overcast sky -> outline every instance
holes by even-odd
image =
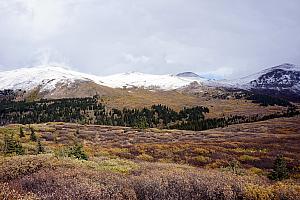
[[[184,71],[192,71],[200,73],[211,73],[226,77],[240,76],[255,72],[261,69],[287,62],[296,64],[300,64],[300,0],[295,0],[0,0],[0,70],[8,70],[24,66],[30,66],[42,63],[62,63],[82,72],[103,75],[132,71],[157,74],[176,73]]]

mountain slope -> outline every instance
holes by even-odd
[[[242,78],[231,81],[226,81],[208,80],[203,78],[192,72],[185,72],[174,75],[159,75],[147,74],[136,72],[123,73],[106,76],[97,76],[78,72],[58,66],[45,65],[29,68],[22,68],[10,71],[0,72],[0,90],[7,89],[33,91],[45,98],[53,98],[74,97],[91,96],[96,94],[110,95],[119,94],[122,92],[117,88],[142,88],[152,90],[176,90],[180,91],[183,87],[185,90],[195,90],[194,86],[197,86],[197,92],[204,92],[218,88],[236,88],[250,90],[257,92],[285,98],[292,100],[300,101],[300,68],[291,64],[282,64]]]
[[[257,73],[238,79],[234,81],[236,87],[270,95],[289,99],[299,101],[300,99],[300,67],[292,64],[285,63],[281,65],[269,68]]]
[[[180,88],[184,86],[186,86],[195,81],[199,83],[205,81],[204,79],[201,79],[197,77],[182,77],[171,75],[159,75],[147,74],[136,72],[131,72],[127,73],[124,73],[112,75],[104,77],[100,77],[103,84],[104,85],[115,88],[119,88],[128,87],[126,88],[135,87],[140,87],[148,89],[156,89],[171,90]]]
[[[199,78],[201,77],[197,74],[193,72],[181,72],[183,73],[179,73],[175,76],[182,77],[195,77]]]
[[[55,89],[57,85],[68,85],[77,81],[92,81],[100,84],[99,78],[96,76],[86,74],[66,69],[61,67],[55,66],[41,65],[43,66],[39,66],[30,68],[22,68],[14,70],[8,71],[0,72],[0,89],[12,89],[31,90],[39,86],[41,91],[50,91]]]
[[[42,92],[51,91],[55,90],[59,86],[67,86],[74,85],[75,82],[92,82],[96,84],[113,88],[123,88],[142,87],[148,89],[154,89],[171,90],[186,86],[195,81],[201,82],[205,80],[198,77],[180,77],[172,75],[159,75],[145,74],[137,72],[124,73],[107,76],[96,76],[78,72],[56,66],[45,65],[31,68],[22,68],[10,71],[0,72],[0,89],[11,89],[32,90],[38,88]]]

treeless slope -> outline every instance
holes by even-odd
[[[121,89],[117,89],[111,88],[97,84],[91,81],[76,81],[73,83],[68,84],[70,85],[65,85],[57,86],[55,90],[54,90],[49,93],[44,94],[43,97],[49,99],[70,98],[90,97],[95,95],[106,96],[114,96],[121,95]]]

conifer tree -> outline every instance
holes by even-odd
[[[19,134],[20,139],[21,138],[25,137],[25,135],[22,127],[20,127]]]
[[[30,136],[30,140],[36,142],[37,140],[37,138],[35,132],[33,128],[30,128],[31,132]]]
[[[16,142],[15,149],[15,153],[18,155],[24,155],[25,152],[21,144],[19,143],[21,142]]]
[[[11,154],[15,152],[16,145],[14,140],[13,138],[13,134],[10,135],[10,137],[7,133],[6,135],[5,133],[4,138],[3,153],[6,155]]]
[[[24,154],[24,150],[21,144],[14,139],[14,134],[11,134],[9,137],[6,133],[4,136],[4,140],[3,151],[4,155],[10,155],[15,153],[17,155],[22,155]]]
[[[275,160],[274,163],[273,169],[269,176],[270,179],[274,180],[278,180],[279,181],[288,178],[289,174],[288,173],[287,164],[286,166],[286,161],[282,155],[278,155]]]
[[[38,140],[36,151],[37,151],[37,154],[40,154],[45,152],[44,146],[41,144],[40,140]]]
[[[84,160],[88,160],[88,156],[87,155],[84,151],[83,149],[83,145],[81,144],[76,143],[74,146],[70,147],[68,154],[69,157],[75,157],[75,158]]]

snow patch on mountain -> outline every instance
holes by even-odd
[[[290,71],[300,71],[300,67],[293,64],[285,63],[284,64],[269,68],[268,68],[257,73],[253,74],[237,79],[236,79],[230,82],[234,83],[239,86],[250,87],[251,87],[250,82],[253,81],[257,80],[260,77],[264,75],[277,70]],[[269,81],[275,80],[271,78]]]
[[[28,68],[22,68],[14,70],[0,72],[0,89],[14,89],[31,90],[40,86],[40,91],[49,91],[53,90],[60,85],[70,85],[76,81],[91,81],[97,84],[115,88],[123,88],[142,87],[148,89],[155,89],[170,90],[179,88],[190,84],[195,81],[199,83],[206,80],[199,77],[180,77],[173,75],[156,75],[133,72],[117,74],[106,76],[97,76],[78,72],[58,66],[44,65]]]
[[[102,81],[104,85],[115,88],[129,87],[142,87],[150,89],[156,89],[170,90],[179,88],[188,85],[193,82],[196,81],[200,83],[200,81],[198,78],[180,77],[173,75],[160,75],[146,74],[138,72],[131,72],[127,73],[124,73],[101,77],[101,81]]]
[[[42,91],[50,91],[54,89],[59,84],[69,84],[75,82],[76,80],[87,81],[93,81],[97,83],[101,83],[98,77],[96,76],[73,71],[57,66],[42,65],[37,67],[27,68],[22,68],[14,70],[0,72],[0,89],[12,89],[17,90],[15,89],[29,90],[33,89],[39,86]]]
[[[188,86],[192,83],[196,83],[204,86],[249,89],[268,89],[281,91],[282,90],[292,90],[293,92],[300,93],[300,67],[290,64],[284,64],[275,67],[269,68],[255,74],[231,81],[223,80],[210,80],[202,77],[192,72],[185,72],[175,75],[159,75],[147,74],[136,72],[123,73],[106,76],[98,76],[77,72],[60,66],[48,65],[44,65],[28,68],[22,68],[14,70],[0,72],[0,90],[7,89],[15,89],[30,90],[39,87],[40,91],[51,91],[62,85],[72,87],[73,83],[77,81],[90,81],[100,85],[102,85],[114,88],[128,88],[139,87],[152,90],[154,89],[171,90]]]

